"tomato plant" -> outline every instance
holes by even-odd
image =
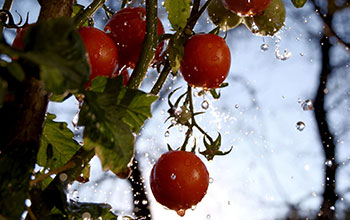
[[[242,17],[241,17],[229,10],[224,7],[222,1],[220,0],[213,0],[209,5],[207,11],[208,9],[208,14],[210,19],[213,23],[221,28],[221,29],[226,30],[232,29],[239,25],[243,21]]]
[[[96,28],[92,27],[80,27],[78,31],[83,41],[88,55],[91,68],[91,73],[90,80],[98,76],[111,76],[115,72],[118,67],[118,52],[116,47],[113,41],[107,34],[100,30]]]
[[[119,11],[110,18],[105,27],[105,31],[110,32],[109,34],[115,43],[118,49],[120,56],[120,65],[122,66],[126,65],[128,67],[134,68],[138,60],[142,47],[145,36],[146,21],[145,20],[145,8],[139,7],[133,8],[125,8]],[[164,43],[160,42],[157,48],[155,55],[155,59],[158,59],[163,48]],[[157,34],[160,35],[164,33],[164,29],[162,24],[158,17]]]
[[[231,58],[230,51],[224,39],[219,36],[212,34],[199,34],[190,38],[186,44],[184,50],[184,55],[181,64],[180,69],[184,78],[191,86],[207,88],[216,88],[220,86],[227,76],[230,68]]]
[[[226,8],[241,16],[250,16],[261,13],[261,12],[265,10],[269,4],[270,4],[271,0],[222,0],[223,3]]]
[[[151,189],[156,200],[161,204],[170,209],[177,211],[179,215],[184,215],[186,209],[190,208],[200,202],[206,193],[209,183],[209,174],[204,164],[194,153],[185,151],[170,151],[161,155],[161,156],[153,167],[150,175]]]

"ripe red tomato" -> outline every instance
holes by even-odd
[[[112,39],[104,32],[96,28],[92,27],[82,27],[78,29],[78,31],[84,43],[89,59],[91,67],[91,71],[90,80],[98,76],[111,76],[115,72],[118,67],[118,52],[116,47]]]
[[[209,183],[209,174],[203,162],[192,152],[180,151],[170,151],[165,153],[158,159],[157,163],[153,166],[150,177],[150,181],[151,189],[156,200],[163,205],[173,210],[177,211],[178,214],[183,216],[185,214],[185,210],[200,202],[206,193]]]
[[[271,0],[222,0],[223,3],[226,8],[241,16],[252,16],[256,14],[258,14],[264,11],[267,7],[270,4]]]
[[[145,31],[146,25],[145,16],[146,12],[145,8],[139,7],[133,8],[125,8],[119,11],[111,17],[111,18],[106,24],[105,31],[111,33],[109,34],[117,46],[120,57],[120,65],[122,66],[126,65],[128,67],[134,68],[138,60],[142,47],[145,36]],[[162,24],[158,17],[157,31],[158,35],[164,34],[164,29]],[[162,51],[164,43],[162,41],[158,46],[155,53],[155,59],[157,59]]]
[[[226,43],[224,39],[216,35],[212,34],[199,34],[190,38],[186,44],[184,50],[184,56],[181,62],[180,69],[185,80],[189,85],[197,87],[212,88],[216,88],[220,86],[227,76],[230,68],[231,61],[231,57],[229,48]]]

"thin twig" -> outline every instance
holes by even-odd
[[[61,167],[59,167],[45,174],[43,174],[34,179],[35,180],[30,181],[30,187],[34,186],[37,183],[42,181],[51,175],[60,173],[72,168],[76,165],[74,161],[73,161],[68,162],[68,163]]]

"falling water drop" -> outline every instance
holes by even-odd
[[[305,127],[305,123],[301,121],[300,121],[296,123],[296,126],[297,130],[302,131],[303,131]]]
[[[209,102],[207,100],[203,100],[201,104],[201,107],[205,110],[209,108]]]
[[[311,100],[309,99],[305,100],[304,102],[302,102],[301,106],[304,111],[309,111],[313,109],[313,105]]]
[[[164,135],[165,137],[169,137],[170,135],[170,133],[168,129],[167,131],[165,131]]]
[[[265,43],[263,43],[260,47],[261,51],[264,52],[268,50],[269,49],[269,45]]]

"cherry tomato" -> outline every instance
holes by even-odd
[[[256,14],[258,14],[264,11],[267,7],[270,4],[271,0],[222,0],[224,6],[228,9],[241,16],[252,16]]]
[[[189,85],[197,87],[210,88],[216,88],[220,86],[227,76],[229,71],[231,62],[231,58],[230,51],[224,39],[216,35],[212,34],[199,34],[190,38],[187,42],[184,49],[184,56],[181,62],[180,69],[185,80]]]
[[[117,46],[120,57],[120,65],[122,66],[126,65],[128,67],[134,68],[138,60],[142,47],[145,36],[145,31],[146,25],[145,16],[146,12],[145,8],[139,7],[133,8],[125,8],[114,14],[106,24],[105,29],[106,32],[111,32],[109,34]],[[155,53],[155,59],[159,58],[160,54],[162,51],[164,43],[162,41],[158,46]],[[157,34],[160,35],[164,33],[164,29],[162,24],[158,17]]]
[[[96,28],[92,27],[82,27],[78,29],[78,31],[84,43],[89,59],[91,67],[91,71],[90,80],[98,76],[111,76],[115,72],[118,67],[118,52],[116,47],[112,39],[104,32]]]
[[[180,151],[169,151],[161,156],[153,167],[151,172],[150,181],[151,189],[156,200],[161,204],[168,208],[176,211],[179,215],[183,216],[186,209],[190,208],[200,202],[206,193],[209,183],[209,174],[203,162],[192,152]]]

